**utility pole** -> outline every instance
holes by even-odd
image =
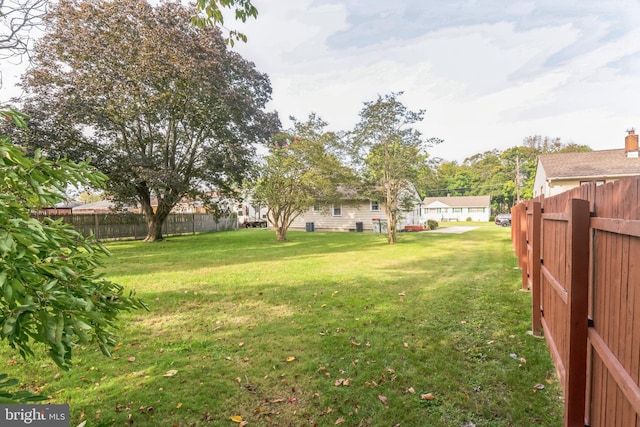
[[[517,155],[516,158],[516,175],[515,179],[516,189],[516,203],[517,205],[520,201],[520,170],[519,155]]]

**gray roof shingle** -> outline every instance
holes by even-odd
[[[544,170],[548,179],[561,178],[600,177],[615,176],[640,175],[640,158],[627,158],[624,149],[614,149],[610,150],[605,150],[588,152],[562,153],[539,156],[539,160]]]

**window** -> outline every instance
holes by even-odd
[[[313,206],[312,207],[312,211],[315,212],[320,212],[321,208],[320,205],[315,205]]]
[[[337,206],[332,206],[332,216],[337,217],[342,216],[342,210],[341,205]]]
[[[373,199],[370,203],[370,210],[373,211],[379,211],[379,202],[377,201],[373,201]]]
[[[477,213],[481,212],[483,213],[485,212],[485,208],[481,207],[473,207],[468,209],[470,213],[473,212]]]
[[[462,213],[462,208],[452,208],[452,212],[455,213]]]

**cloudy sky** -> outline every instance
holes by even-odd
[[[317,113],[336,130],[353,128],[364,102],[391,92],[403,91],[402,102],[413,110],[426,109],[425,120],[418,126],[425,136],[442,138],[446,142],[430,150],[433,156],[460,161],[476,153],[496,148],[501,149],[520,144],[525,137],[532,135],[559,137],[564,141],[586,144],[595,149],[622,148],[627,128],[640,128],[640,0],[565,0],[561,1],[493,0],[270,0],[254,0],[260,16],[244,25],[227,20],[226,26],[242,30],[250,38],[246,45],[236,45],[235,49],[271,77],[274,99],[269,107],[278,111],[286,126],[290,115],[304,120],[311,111]]]
[[[425,136],[444,138],[444,143],[430,150],[431,156],[460,161],[476,153],[521,144],[525,137],[533,135],[560,137],[563,141],[586,144],[595,149],[621,148],[628,128],[640,129],[640,0],[311,0],[252,0],[259,11],[258,19],[242,24],[227,18],[226,26],[245,32],[249,38],[248,44],[238,43],[234,48],[271,77],[274,98],[269,108],[278,111],[285,126],[290,126],[289,115],[304,120],[312,111],[328,122],[333,130],[352,130],[364,103],[387,93],[403,91],[402,102],[413,110],[426,109],[425,120],[418,126]],[[16,94],[10,88],[19,73],[5,61],[0,67],[4,81],[0,101]]]

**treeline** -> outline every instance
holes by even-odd
[[[460,164],[455,161],[446,161],[436,158],[430,160],[430,168],[424,170],[424,174],[418,185],[418,192],[425,197],[491,195],[493,213],[507,212],[518,199],[532,198],[533,183],[539,155],[567,152],[578,152],[591,151],[591,147],[574,143],[564,143],[558,138],[544,137],[537,135],[525,138],[522,145],[511,147],[502,151],[496,149],[476,154],[466,159]]]

